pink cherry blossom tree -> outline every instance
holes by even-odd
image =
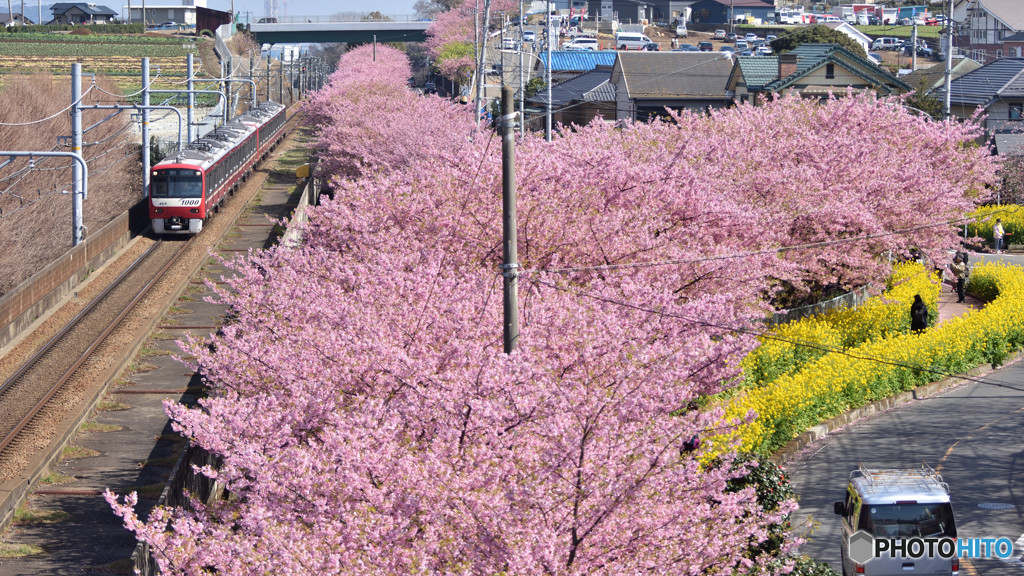
[[[668,122],[632,125],[595,124],[563,132],[551,142],[529,135],[517,143],[522,330],[517,351],[506,356],[501,345],[501,139],[475,129],[464,107],[408,92],[400,54],[378,48],[376,63],[366,48],[354,50],[307,108],[325,168],[335,176],[336,196],[313,211],[301,247],[272,249],[229,263],[236,273],[218,292],[235,316],[219,335],[182,344],[211,389],[198,407],[166,406],[181,433],[222,458],[223,466],[203,471],[226,486],[233,498],[183,509],[158,509],[143,521],[135,516],[133,498],[107,497],[128,527],[151,545],[164,571],[173,574],[595,574],[776,572],[784,563],[751,553],[795,505],[759,509],[752,489],[728,491],[734,457],[727,446],[712,447],[723,459],[708,462],[702,440],[728,424],[702,400],[729,387],[779,284],[806,291],[831,282],[854,283],[885,277],[884,251],[916,246],[936,252],[956,239],[948,220],[982,197],[995,169],[984,148],[971,145],[977,127],[919,122],[892,101],[852,95],[820,104],[789,98],[703,115],[681,113]]]

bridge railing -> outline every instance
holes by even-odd
[[[352,12],[354,13],[339,13],[328,16],[320,15],[293,15],[276,18],[276,22],[267,22],[265,18],[251,22],[251,24],[296,23],[326,23],[349,22],[405,22],[430,21],[413,14],[376,14],[372,15]]]

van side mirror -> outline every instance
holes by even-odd
[[[834,502],[834,514],[841,516],[843,516],[845,512],[844,502],[840,501],[836,501],[838,502]]]

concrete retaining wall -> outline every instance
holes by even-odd
[[[16,339],[39,318],[62,301],[91,273],[127,244],[131,238],[129,213],[125,212],[96,232],[90,234],[86,240],[37,273],[0,299],[0,348],[6,347]]]

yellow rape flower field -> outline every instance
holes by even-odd
[[[985,307],[946,322],[919,335],[909,332],[909,305],[919,293],[935,314],[940,281],[917,263],[898,265],[886,292],[857,308],[840,310],[785,325],[764,336],[761,345],[743,361],[746,383],[737,395],[718,401],[728,420],[742,420],[753,411],[757,417],[733,429],[732,433],[712,439],[713,446],[729,440],[739,440],[741,450],[768,455],[808,428],[844,412],[952,374],[961,373],[982,363],[1001,364],[1008,355],[1024,345],[1024,268],[998,263],[984,263],[974,267],[967,289],[989,301]]]

